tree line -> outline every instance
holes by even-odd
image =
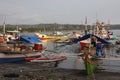
[[[18,27],[22,29],[21,31],[25,32],[23,31],[33,32],[35,32],[42,31],[40,32],[45,31],[61,31],[66,30],[64,31],[69,30],[84,30],[85,29],[85,25],[79,24],[81,25],[77,24],[59,24],[53,23],[55,24],[42,24],[28,25],[19,25]],[[109,29],[109,28],[113,30],[116,29],[120,29],[120,25],[111,25],[109,26],[105,25],[105,28]],[[12,25],[6,24],[6,31],[9,30],[16,30],[17,25],[16,27],[16,25]],[[86,26],[88,27],[88,29],[94,28],[92,27],[95,25],[90,25]],[[0,29],[1,33],[3,31],[3,27],[1,24]]]

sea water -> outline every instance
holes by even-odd
[[[66,55],[67,56],[67,60],[61,61],[57,66],[58,68],[62,68],[75,69],[81,69],[81,70],[85,69],[84,63],[81,57],[80,56],[76,56],[76,54],[79,54],[80,50],[80,44],[78,43],[68,44],[60,45],[60,43],[56,43],[53,41],[46,41],[48,42],[43,42],[43,45],[49,50],[56,52],[58,54]],[[114,45],[110,47],[106,47],[105,50],[105,54],[109,56],[113,56],[118,58],[117,59],[113,58],[115,59],[109,58],[110,59],[101,60],[98,67],[101,69],[108,70],[106,71],[120,72],[120,52],[115,51],[120,47],[119,45]],[[120,30],[112,30],[115,35],[119,36],[119,34]],[[72,31],[68,31],[71,33],[72,33]],[[47,66],[49,66],[48,63]]]
[[[81,70],[85,69],[84,63],[81,57],[80,56],[76,56],[78,53],[79,55],[80,49],[81,47],[79,43],[66,44],[56,43],[53,41],[46,41],[42,42],[43,46],[49,51],[44,52],[50,54],[50,53],[54,53],[59,55],[63,55],[67,56],[67,59],[60,62],[59,63],[57,66],[59,68],[75,69],[81,69]],[[120,45],[115,45],[115,44],[113,46],[109,47],[108,45],[105,49],[105,52],[106,56],[112,56],[117,57],[113,59],[111,58],[103,60],[102,59],[99,63],[99,66],[98,67],[104,70],[115,72],[120,72],[120,50],[118,51],[117,51],[119,47],[120,49]],[[120,30],[111,30],[114,34],[114,35],[118,36],[118,39],[120,39],[120,34],[119,36]],[[46,63],[42,66],[51,66],[49,67],[54,66],[50,64],[52,63]],[[73,31],[69,31],[67,32],[63,32],[66,34],[70,33],[71,35]],[[43,32],[47,34],[53,34],[50,32]],[[33,34],[29,33],[26,33],[32,35],[34,34],[32,33]],[[116,43],[114,41],[113,41],[113,43]],[[79,32],[81,31],[76,31]],[[53,62],[52,64],[54,64]]]

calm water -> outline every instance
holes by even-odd
[[[67,60],[65,60],[59,63],[58,66],[59,68],[63,68],[76,69],[85,69],[83,61],[81,58],[82,57],[74,56],[74,54],[78,54],[80,50],[80,46],[79,43],[69,44],[57,44],[53,42],[55,41],[49,41],[47,42],[43,42],[44,47],[46,47],[48,51],[49,50],[56,52],[58,54],[66,55],[68,57]],[[104,50],[106,50],[106,55],[110,55],[112,56],[119,57],[119,60],[118,57],[116,61],[116,59],[112,60],[111,59],[101,60],[99,67],[100,68],[104,69],[108,71],[111,71],[120,72],[120,52],[115,51],[119,48],[120,48],[120,46],[111,46],[113,47],[108,47]],[[112,30],[114,34],[119,36],[120,30]],[[48,63],[45,65],[50,66],[52,66]],[[49,51],[45,53],[50,53]]]

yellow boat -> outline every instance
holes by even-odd
[[[68,36],[64,35],[47,35],[39,33],[35,33],[36,36],[40,38],[40,40],[59,40],[64,39],[64,40],[68,39]]]

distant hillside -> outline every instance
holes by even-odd
[[[114,30],[115,29],[120,29],[120,25],[111,25],[110,28]]]
[[[85,28],[85,26],[84,25],[72,24],[38,24],[34,25],[20,25],[18,26],[22,28],[22,31],[34,32],[35,31],[49,31],[60,30],[58,31],[63,30],[84,30]],[[6,30],[15,30],[16,29],[16,25],[11,25],[7,24],[6,26]],[[120,29],[120,25],[112,25],[111,24],[110,29]],[[88,25],[88,29],[89,29],[94,26]],[[0,31],[4,30],[1,28],[4,26],[0,26]],[[108,28],[110,27],[106,26],[104,27]]]

